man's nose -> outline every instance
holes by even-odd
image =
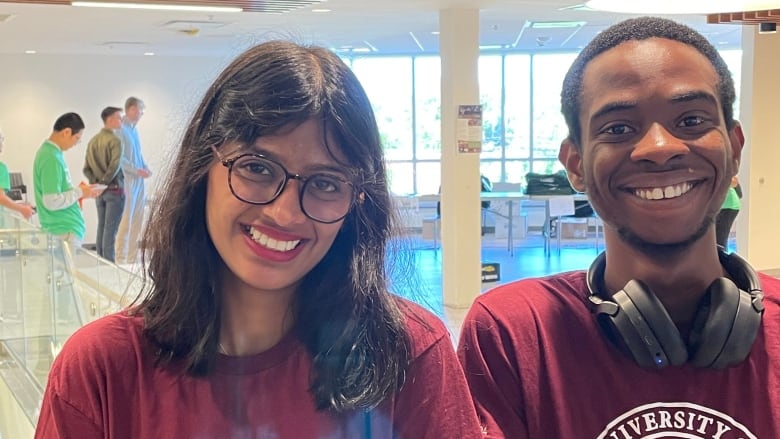
[[[647,131],[643,137],[637,142],[631,154],[631,158],[636,161],[649,161],[661,165],[665,164],[670,160],[676,157],[688,154],[690,150],[685,142],[675,136],[662,125],[655,122]]]

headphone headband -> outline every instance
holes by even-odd
[[[750,294],[753,306],[757,312],[763,312],[763,293],[758,275],[745,259],[735,253],[727,253],[719,248],[718,255],[721,264],[740,289]],[[606,266],[606,251],[602,251],[594,260],[587,271],[586,280],[589,293],[588,299],[596,308],[600,308],[599,312],[613,315],[617,312],[618,306],[608,298],[603,298],[598,295],[603,282]]]
[[[619,291],[611,295],[605,292],[604,279],[606,264],[606,252],[599,254],[589,268],[586,279],[592,311],[611,340],[624,348],[640,366],[650,368],[661,368],[670,364],[679,365],[688,361],[698,367],[720,368],[733,365],[743,360],[749,353],[760,324],[764,308],[759,276],[744,259],[733,253],[729,254],[719,249],[719,261],[733,281],[725,277],[718,278],[709,286],[698,307],[693,320],[693,326],[687,340],[683,340],[678,329],[661,302],[642,280],[631,280]]]

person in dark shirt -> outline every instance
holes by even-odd
[[[83,171],[90,184],[99,184],[105,186],[105,190],[95,199],[98,216],[98,227],[96,239],[96,252],[102,257],[112,262],[115,260],[115,244],[117,233],[124,208],[125,198],[123,172],[121,168],[121,160],[123,156],[123,143],[115,133],[122,126],[122,108],[108,106],[100,113],[104,126],[88,143]]]

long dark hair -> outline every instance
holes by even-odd
[[[356,170],[361,198],[352,208],[327,254],[303,279],[295,300],[295,332],[311,353],[313,364],[311,390],[318,408],[339,411],[372,408],[402,385],[409,358],[409,342],[399,304],[387,290],[386,245],[393,229],[392,210],[378,129],[368,98],[355,76],[342,60],[326,49],[276,41],[263,43],[243,53],[224,70],[206,92],[185,133],[173,167],[161,189],[144,235],[144,259],[148,258],[148,294],[138,307],[145,320],[145,333],[158,349],[158,359],[165,363],[179,360],[190,375],[208,375],[213,367],[220,326],[219,257],[205,226],[206,176],[215,159],[210,147],[219,148],[230,141],[249,146],[260,136],[272,134],[314,118],[320,120],[337,141],[346,160],[345,166]]]

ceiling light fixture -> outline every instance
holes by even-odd
[[[534,29],[553,29],[574,28],[583,26],[587,23],[583,21],[538,21],[536,22],[531,22],[530,27]]]
[[[321,9],[312,9],[311,12],[316,13],[324,13],[331,12],[331,9],[319,8]]]
[[[243,9],[239,7],[213,6],[180,5],[168,4],[134,3],[112,2],[90,1],[72,1],[70,5],[78,7],[116,8],[135,9],[160,10],[186,11],[201,12],[242,12]]]
[[[706,14],[732,12],[736,10],[749,11],[776,9],[780,8],[780,0],[745,0],[741,1],[727,0],[688,0],[683,2],[679,0],[655,0],[651,2],[646,0],[589,0],[585,4],[588,8],[613,12],[639,14]]]

